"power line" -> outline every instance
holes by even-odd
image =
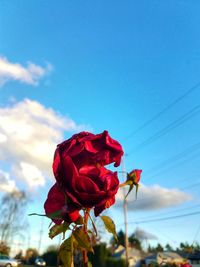
[[[165,215],[173,213],[176,213],[181,211],[190,210],[194,208],[199,208],[200,206],[200,204],[196,204],[198,205],[194,205],[186,208],[176,209],[171,211],[165,212],[161,215]],[[155,216],[150,216],[138,219],[141,220],[144,221],[142,220],[156,219],[160,217],[158,216],[157,216],[153,215]]]
[[[162,171],[158,171],[157,173],[153,175],[148,178],[148,181],[151,179],[156,177],[162,174],[172,170],[178,166],[183,165],[185,163],[187,163],[200,155],[199,152],[182,161],[178,163],[174,164],[171,166],[166,168]],[[181,182],[180,180],[179,182]]]
[[[151,224],[151,228],[154,228],[154,230],[155,230],[161,234],[163,236],[169,240],[169,241],[175,243],[173,244],[178,244],[178,242],[177,241],[172,239],[170,236],[166,235],[166,233],[161,232],[159,228],[159,231],[157,226],[156,228],[152,227],[152,226]]]
[[[163,165],[170,164],[170,163],[175,161],[176,159],[176,161],[180,159],[189,156],[187,155],[194,152],[194,151],[199,149],[200,147],[200,142],[196,143],[192,145],[183,151],[165,160],[153,167],[147,170],[146,171],[146,172],[150,172],[155,169],[156,171],[161,168],[163,168]]]
[[[125,140],[129,140],[128,139],[136,134],[150,124],[158,118],[163,114],[170,109],[187,96],[200,86],[200,82],[199,82],[190,88],[183,94],[177,98],[164,108],[155,115],[150,119],[145,122],[134,131],[121,141]]]
[[[200,214],[200,211],[197,211],[197,212],[182,214],[183,215],[178,215],[167,217],[160,218],[154,219],[145,220],[141,221],[130,222],[129,224],[138,224],[147,223],[161,221],[175,219],[185,217],[192,216]]]
[[[198,185],[200,185],[200,182],[196,182],[198,183],[191,184],[191,185],[180,188],[182,190],[188,189],[194,187]]]
[[[180,125],[181,125],[195,115],[200,111],[200,105],[197,105],[197,106],[193,108],[189,111],[171,123],[162,129],[155,133],[155,134],[148,138],[130,151],[129,152],[127,155],[133,154],[132,153],[140,148],[141,148],[155,141],[169,132],[176,128]]]

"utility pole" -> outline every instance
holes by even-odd
[[[128,224],[127,219],[128,205],[126,197],[125,199],[126,193],[125,189],[123,189],[124,191],[124,201],[123,205],[124,217],[125,233],[125,249],[126,263],[126,267],[130,266],[129,265],[128,258],[128,244],[129,246],[128,237]],[[126,178],[126,174],[125,170],[124,159],[122,159],[122,175],[125,180]]]
[[[124,211],[124,216],[125,232],[125,245],[126,261],[126,267],[130,266],[129,265],[128,260],[128,244],[129,246],[128,237],[128,230],[127,215],[128,209],[127,205],[127,201],[125,197],[124,197],[124,201],[123,205]],[[124,192],[125,193],[125,189]],[[125,194],[123,195],[125,196]]]
[[[39,234],[38,249],[38,253],[40,256],[40,252],[42,240],[43,231],[44,217],[41,217],[41,228]]]

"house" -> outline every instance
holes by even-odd
[[[185,259],[189,260],[189,261],[192,265],[194,267],[200,267],[200,251],[195,251],[191,253],[186,252],[182,252],[182,250],[179,254]]]
[[[180,255],[175,252],[170,252],[166,251],[168,252],[161,252],[157,253],[157,261],[159,264],[166,263],[174,263],[178,264],[183,263],[183,259],[184,260]]]
[[[128,249],[128,257],[129,267],[131,267],[135,266],[137,262],[141,260],[142,256],[140,251],[134,248],[130,247]],[[114,252],[112,256],[115,258],[120,258],[125,259],[126,257],[126,251],[124,246],[121,245],[120,244]]]
[[[160,252],[147,256],[144,261],[145,265],[149,265],[151,263],[156,263],[160,264],[169,263],[174,263],[178,264],[183,263],[184,259],[183,257],[182,257],[178,254],[174,252],[170,252],[166,251],[168,252]]]

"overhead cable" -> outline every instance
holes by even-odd
[[[161,137],[165,135],[169,132],[181,125],[195,115],[200,111],[200,105],[197,105],[189,111],[174,121],[162,129],[157,132],[153,135],[142,142],[137,146],[131,150],[127,153],[128,156],[139,149],[157,140]]]
[[[124,140],[127,140],[136,134],[150,124],[162,115],[167,111],[177,104],[179,102],[186,97],[196,89],[200,86],[200,82],[198,82],[198,83],[188,89],[185,93],[181,95],[173,101],[160,111],[156,114],[150,119],[145,122],[141,125],[134,131],[127,136]]]

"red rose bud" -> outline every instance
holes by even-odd
[[[139,183],[142,170],[135,169],[133,170],[129,173],[128,174],[129,179],[133,180],[134,184],[138,185],[137,184]]]

